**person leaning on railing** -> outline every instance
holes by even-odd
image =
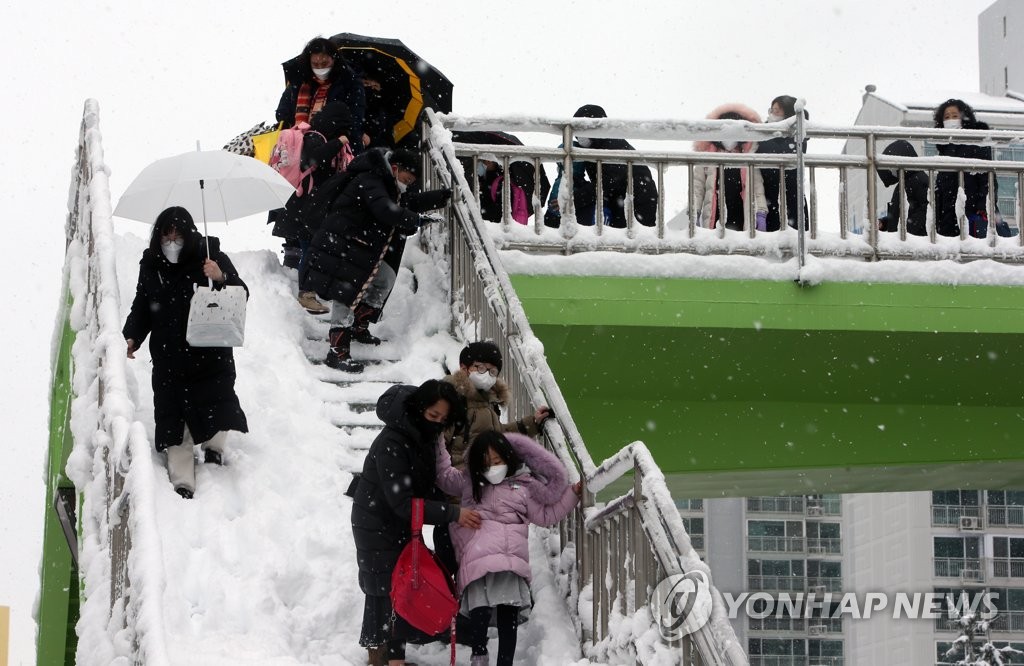
[[[918,236],[926,235],[926,223],[929,181],[927,173],[920,170],[904,170],[904,178],[907,200],[906,217],[907,233]],[[879,169],[878,174],[881,181],[887,187],[896,186],[886,212],[879,220],[879,230],[890,232],[898,231],[903,193],[903,189],[899,185],[898,169]],[[896,140],[884,149],[883,156],[917,157],[917,153],[907,140]]]
[[[935,188],[935,215],[936,233],[945,236],[960,236],[960,229],[956,208],[959,189],[959,171],[944,171],[937,174]],[[987,206],[989,173],[965,171],[963,177],[966,200],[964,213],[968,221],[970,236],[982,238],[987,235],[988,219]],[[949,99],[936,108],[933,119],[935,127],[953,130],[987,130],[990,126],[976,119],[974,110],[965,102],[959,99]],[[965,159],[992,160],[993,155],[991,147],[970,144],[950,143],[936,145],[938,155]]]
[[[582,225],[594,225],[596,221],[596,211],[601,210],[605,225],[617,228],[626,228],[628,223],[625,214],[625,203],[628,193],[629,171],[626,164],[601,161],[601,186],[602,202],[596,202],[597,163],[592,161],[574,161],[572,169],[574,207],[578,223]],[[655,226],[657,218],[658,191],[649,167],[635,163],[632,167],[633,189],[633,213],[638,223],[645,226]],[[573,141],[573,146],[602,150],[631,151],[635,149],[627,140],[615,138],[595,138],[579,137]],[[563,175],[563,166],[559,164],[557,177],[549,195],[545,226],[556,227],[560,226],[560,215],[558,195]],[[588,104],[579,108],[573,116],[577,118],[607,118],[605,110],[598,105]]]

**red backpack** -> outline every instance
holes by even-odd
[[[424,499],[412,499],[412,538],[402,551],[393,571],[391,585],[391,599],[394,611],[413,627],[433,636],[450,627],[452,632],[452,646],[454,650],[454,623],[459,607],[452,579],[434,553],[427,547],[422,538]]]

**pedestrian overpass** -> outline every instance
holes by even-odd
[[[421,232],[419,242],[448,276],[455,335],[462,340],[493,338],[502,348],[514,412],[547,403],[559,417],[545,429],[545,442],[588,483],[587,505],[559,528],[565,589],[584,655],[598,662],[647,662],[669,653],[681,664],[748,664],[714,588],[709,621],[685,636],[663,639],[646,603],[657,583],[670,575],[711,573],[691,545],[673,500],[685,498],[956,488],[1018,488],[1024,486],[1024,452],[1020,450],[1024,309],[1024,238],[906,238],[905,227],[889,237],[850,228],[844,187],[851,173],[867,173],[869,209],[878,210],[875,170],[911,166],[906,159],[881,157],[881,147],[861,157],[811,154],[716,156],[676,148],[674,142],[725,138],[753,140],[780,135],[859,139],[871,146],[885,138],[979,139],[964,132],[838,129],[723,121],[641,123],[584,119],[524,120],[442,117],[426,112],[424,187],[452,186],[456,193],[444,224]],[[67,308],[55,348],[50,457],[39,664],[74,663],[76,620],[90,617],[90,641],[139,663],[166,664],[170,637],[162,634],[151,560],[141,557],[159,543],[150,512],[153,490],[137,479],[152,463],[144,427],[137,421],[126,382],[109,238],[110,206],[95,102],[86,105],[68,222]],[[544,228],[539,197],[529,226],[511,222],[509,183],[503,184],[504,221],[484,223],[460,158],[473,162],[486,152],[499,156],[507,174],[510,161],[561,162],[569,171],[574,159],[649,164],[662,192],[656,228],[581,227],[574,218],[570,184],[563,184],[561,228]],[[686,214],[669,219],[673,188],[685,191],[698,165],[727,162],[740,168],[803,169],[808,185],[809,219],[797,228],[771,233],[754,231],[749,209],[745,231],[703,230]],[[452,144],[450,130],[546,133],[570,147],[574,134],[665,141],[667,148],[633,152],[526,146]],[[966,168],[1024,174],[1024,164],[918,159],[914,169]],[[94,458],[98,483],[72,485],[63,469],[72,450]],[[824,201],[816,184],[830,173],[841,183],[836,201]],[[79,574],[66,542],[91,555],[91,571]],[[622,633],[622,619],[646,620],[647,632]],[[837,230],[824,229],[824,208],[839,209]],[[1007,132],[990,132],[983,139],[995,143],[1021,140]],[[70,408],[91,395],[87,410]],[[93,349],[72,354],[72,344]]]

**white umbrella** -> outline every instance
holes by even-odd
[[[158,160],[144,168],[123,193],[114,211],[115,216],[147,222],[153,222],[158,214],[169,207],[180,206],[194,213],[199,212],[204,224],[208,221],[225,221],[282,207],[296,189],[275,170],[259,160],[221,150],[196,151]]]

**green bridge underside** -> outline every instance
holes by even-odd
[[[843,283],[810,286],[768,281],[513,275],[513,283],[594,459],[601,460],[632,440],[644,440],[668,477],[674,497],[699,497],[970,488],[1024,488],[1024,290],[1018,287]]]

